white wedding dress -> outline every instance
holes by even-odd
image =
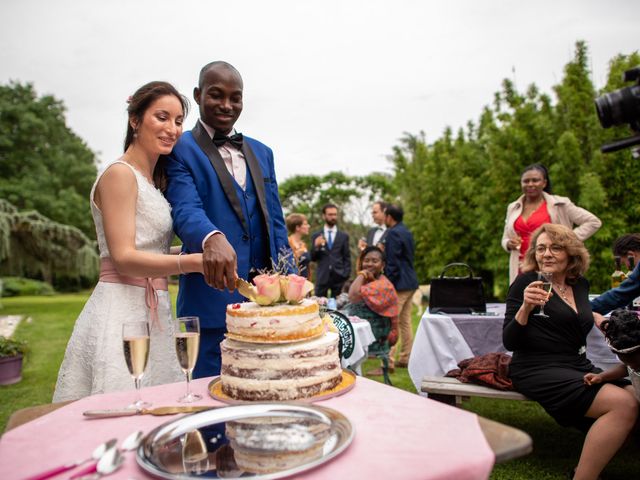
[[[124,322],[149,320],[149,310],[145,302],[145,288],[123,284],[98,282],[75,324],[58,376],[53,402],[77,399],[91,394],[134,389],[134,382],[128,371],[123,354],[122,327]],[[148,182],[146,178],[126,162],[118,161],[131,167],[137,180],[138,192],[136,207],[136,229],[135,242],[137,250],[167,254],[173,237],[171,213],[171,208],[161,192]],[[143,387],[180,381],[185,379],[177,360],[173,340],[170,299],[167,291],[158,291],[158,313],[160,328],[152,325],[149,360],[142,382]],[[91,191],[91,209],[96,228],[98,244],[101,258],[109,256],[100,209],[94,204],[94,193],[99,176]]]

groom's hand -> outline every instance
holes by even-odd
[[[231,292],[235,290],[235,283],[237,276],[237,256],[235,251],[222,233],[217,233],[210,236],[205,242],[203,256],[204,272],[205,280],[209,286],[217,289],[222,290],[226,287]]]

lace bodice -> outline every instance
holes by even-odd
[[[92,394],[133,389],[134,385],[125,363],[122,348],[122,326],[124,322],[149,320],[149,311],[145,301],[145,289],[137,286],[117,283],[98,282],[76,322],[60,370],[54,396],[56,402],[76,399]],[[136,205],[136,226],[135,243],[138,250],[157,253],[168,253],[173,234],[170,206],[161,193],[130,165],[122,161],[135,173],[138,190]],[[170,298],[167,291],[158,291],[158,317],[161,326],[152,326],[149,359],[142,382],[145,386],[176,382],[184,378],[177,361],[173,341]],[[100,178],[99,176],[91,192],[91,207],[96,228],[101,258],[110,255],[105,237],[101,212],[94,202],[95,187]]]
[[[127,162],[119,160],[113,163],[123,163],[132,169],[137,181],[138,191],[136,209],[136,229],[135,242],[137,250],[158,253],[168,253],[173,237],[171,207],[160,191],[151,184],[143,175]],[[104,172],[98,176],[92,188],[90,196],[91,209],[96,229],[98,245],[101,258],[110,256],[104,232],[102,214],[94,201],[94,195],[97,184]]]

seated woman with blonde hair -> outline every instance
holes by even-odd
[[[584,382],[585,374],[602,372],[586,356],[586,336],[595,323],[588,297],[589,285],[584,276],[589,264],[589,255],[583,244],[569,227],[555,224],[544,224],[534,232],[522,266],[523,273],[519,275],[511,286],[507,297],[503,336],[504,347],[514,352],[508,372],[516,390],[537,402],[561,425],[577,427],[587,432],[578,464],[573,474],[575,479],[597,479],[600,473],[625,441],[638,416],[638,404],[628,380],[589,385]],[[552,290],[543,289],[543,282],[538,279],[538,271],[550,274]]]

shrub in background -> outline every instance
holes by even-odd
[[[55,292],[52,286],[46,282],[18,277],[3,277],[1,280],[3,285],[0,293],[2,297],[9,297],[31,295],[53,295]]]

